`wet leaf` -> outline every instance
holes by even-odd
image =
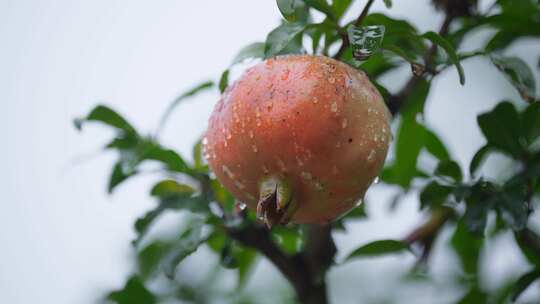
[[[227,68],[221,75],[219,82],[219,89],[222,94],[228,86],[229,79],[228,81],[229,75],[229,71]]]
[[[540,269],[535,269],[521,276],[515,284],[514,289],[512,293],[512,301],[516,301],[523,292],[534,282],[539,279],[540,279]]]
[[[471,176],[474,176],[476,172],[483,163],[486,158],[493,148],[489,145],[485,145],[479,149],[474,155],[470,163],[469,168],[469,172]]]
[[[455,66],[458,72],[461,86],[465,84],[465,77],[464,72],[454,48],[451,43],[441,36],[435,32],[429,31],[422,35],[425,38],[430,40],[434,44],[439,46],[444,49],[450,60]]]
[[[518,112],[512,104],[508,102],[501,102],[491,111],[480,115],[477,117],[477,121],[480,128],[487,140],[488,144],[515,157],[519,157],[522,150],[519,140],[520,136],[520,118]]]
[[[169,197],[177,195],[191,195],[196,191],[190,186],[185,184],[181,184],[176,181],[171,179],[166,179],[168,180],[163,180],[154,185],[154,186],[151,190],[150,194],[153,196],[162,197]]]
[[[528,65],[524,61],[517,57],[506,57],[493,55],[490,57],[493,64],[499,69],[518,91],[521,96],[525,101],[532,102],[536,99],[536,83],[534,75]]]
[[[257,42],[250,44],[241,49],[234,59],[233,58],[232,64],[240,63],[241,62],[247,59],[252,58],[264,58],[265,44],[266,43],[260,42]]]
[[[164,258],[163,263],[163,268],[166,274],[170,279],[174,279],[175,270],[179,263],[180,263],[188,256],[197,250],[197,248],[206,240],[207,236],[204,235],[202,229],[204,225],[204,221],[201,219],[194,219],[190,224],[188,229],[183,232],[175,246],[171,250],[169,254]]]
[[[355,258],[364,257],[370,257],[383,255],[402,252],[409,250],[409,245],[401,241],[393,240],[379,240],[367,244],[353,251],[344,261],[348,261]]]
[[[453,187],[442,185],[434,181],[430,182],[422,191],[420,195],[421,208],[430,207],[434,207],[442,205],[453,191]]]
[[[435,175],[447,177],[451,178],[454,182],[461,182],[462,180],[462,174],[461,169],[457,163],[451,160],[446,160],[439,162],[439,163],[435,171]]]
[[[146,288],[140,278],[136,276],[132,276],[126,283],[126,285],[120,290],[111,292],[107,297],[107,299],[115,303],[120,304],[150,304],[157,303],[157,299],[155,295]]]
[[[281,53],[304,29],[304,25],[297,23],[283,23],[268,34],[266,41],[265,52],[265,58],[273,57]]]
[[[118,113],[112,109],[104,105],[98,105],[84,118],[79,118],[74,121],[76,128],[80,130],[84,122],[100,122],[109,126],[113,127],[119,131],[129,134],[135,134],[137,133],[132,125]]]
[[[457,254],[460,259],[461,263],[463,269],[466,274],[476,274],[478,269],[478,260],[480,252],[481,247],[483,242],[482,239],[477,238],[470,233],[463,222],[461,220],[457,225],[450,242]]]
[[[146,279],[154,275],[159,268],[160,263],[163,257],[167,255],[169,251],[172,247],[174,243],[157,240],[153,242],[145,247],[138,253],[137,258],[137,262],[139,271],[141,278]]]
[[[540,136],[540,101],[537,101],[528,106],[522,114],[522,118],[523,134],[527,141],[529,145],[533,144]]]

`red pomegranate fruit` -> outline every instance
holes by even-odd
[[[240,201],[257,212],[258,217],[264,220],[268,226],[278,223],[284,224],[290,221],[297,223],[327,223],[356,206],[379,173],[383,165],[391,138],[389,123],[390,115],[381,96],[365,74],[343,63],[327,57],[304,55],[290,55],[269,59],[247,70],[236,82],[229,86],[217,104],[210,118],[204,147],[209,165],[221,183]]]

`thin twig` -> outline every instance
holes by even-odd
[[[405,102],[407,98],[418,84],[422,78],[418,76],[413,75],[406,83],[400,91],[396,94],[391,96],[388,101],[388,105],[390,112],[394,115],[399,112]],[[432,65],[436,54],[437,48],[437,44],[433,44],[424,56],[424,60],[426,69],[432,69]],[[453,15],[446,15],[443,23],[438,33],[442,36],[446,36],[448,33],[450,25],[454,18]]]

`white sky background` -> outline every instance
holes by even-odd
[[[280,17],[273,0],[200,1],[138,1],[0,0],[0,163],[0,302],[13,304],[26,303],[93,303],[103,291],[122,285],[130,270],[130,241],[134,235],[131,223],[155,203],[147,196],[151,177],[135,178],[110,196],[104,193],[114,155],[99,153],[98,149],[112,135],[102,128],[92,126],[77,134],[71,120],[86,113],[100,100],[116,109],[142,130],[153,131],[162,112],[171,100],[184,90],[203,80],[216,79],[241,47],[251,42],[264,40],[267,33],[277,25]],[[475,122],[477,113],[491,108],[494,103],[505,97],[519,100],[512,87],[481,58],[465,62],[466,86],[460,87],[455,69],[449,69],[434,83],[427,108],[427,121],[443,138],[461,164],[468,164],[473,152],[483,143]],[[400,237],[407,233],[422,216],[415,212],[415,202],[409,198],[394,214],[388,214],[383,204],[375,204],[389,195],[380,187],[372,190],[369,210],[374,217],[370,222],[351,225],[349,234],[336,236],[342,256],[357,246],[380,237]],[[357,262],[345,267],[339,267],[330,273],[332,298],[343,296],[354,304],[360,299],[374,299],[389,287],[383,275],[401,264],[398,258],[375,262]],[[206,121],[218,96],[208,92],[182,105],[172,116],[163,136],[165,143],[188,156],[194,142],[206,127]],[[441,19],[424,1],[395,1],[392,10],[385,9],[381,1],[375,1],[374,10],[412,19],[421,31],[438,29]],[[520,55],[534,68],[540,51],[538,42],[524,41],[521,48],[513,47],[510,53]],[[501,273],[512,271],[519,273],[526,269],[523,259],[514,254],[515,258],[500,260]],[[391,87],[403,82],[409,72],[404,72],[383,81]],[[424,294],[428,304],[440,295],[434,289]],[[349,13],[356,15],[365,1],[360,1]],[[434,261],[443,270],[448,261]],[[476,41],[483,41],[486,35],[477,35]],[[254,288],[265,285],[254,281]],[[269,268],[264,262],[259,268]]]

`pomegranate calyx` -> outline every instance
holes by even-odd
[[[291,185],[287,179],[273,176],[269,176],[261,181],[259,189],[259,201],[257,205],[257,218],[263,220],[269,229],[276,224],[287,224],[297,209],[297,204],[293,196],[293,190]]]

